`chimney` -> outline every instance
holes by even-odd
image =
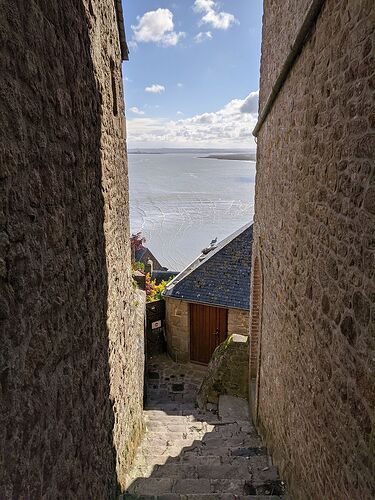
[[[146,264],[145,267],[145,272],[150,274],[150,277],[152,277],[153,271],[153,261],[150,259],[149,259]]]

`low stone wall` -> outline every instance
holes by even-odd
[[[189,303],[182,300],[171,299],[166,297],[166,324],[167,346],[168,352],[174,360],[181,362],[188,362],[190,359],[190,336],[189,313]]]
[[[236,334],[240,335],[249,336],[249,329],[250,315],[249,311],[240,310],[236,309],[228,309],[228,335]]]
[[[200,408],[204,408],[207,403],[217,404],[220,395],[230,395],[239,397],[244,399],[248,399],[248,337],[240,335],[231,335],[226,341],[219,345],[215,351],[209,364],[207,373],[198,392],[197,401]]]

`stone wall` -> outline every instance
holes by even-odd
[[[120,52],[113,0],[43,1],[0,0],[0,45],[2,68],[0,87],[1,168],[0,173],[0,393],[0,497],[5,499],[52,498],[114,498],[141,432],[143,340],[140,324],[143,311],[142,300],[130,295],[130,258],[128,220],[128,188]]]
[[[190,359],[190,334],[189,311],[189,303],[182,300],[172,299],[166,297],[166,326],[167,346],[168,352],[173,359],[180,362],[188,362]]]
[[[189,303],[185,301],[165,297],[166,305],[166,327],[167,345],[168,351],[172,358],[182,362],[188,362],[190,359],[190,330]],[[249,335],[249,312],[240,310],[228,309],[228,336],[234,334],[245,335]]]
[[[289,52],[290,48],[294,42],[308,8],[312,0],[288,0],[287,8],[282,0],[264,0],[263,5],[263,21],[262,38],[261,61],[262,70],[261,75],[260,97],[259,106],[260,110],[263,109],[275,81]],[[274,28],[277,24],[284,28],[278,30]],[[272,37],[268,36],[272,30]]]
[[[228,309],[228,335],[235,334],[249,336],[249,325],[250,315],[248,311],[246,311],[235,309]]]
[[[375,97],[374,33],[375,5],[372,0],[345,1],[333,0],[325,3],[312,34],[290,74],[258,136],[257,176],[253,256],[259,254],[262,260],[263,296],[258,422],[289,485],[292,498],[373,498],[375,494],[375,400],[374,396],[375,358],[375,127],[374,103]],[[284,19],[290,17],[290,6],[296,2],[265,2],[264,48],[273,44],[275,51],[279,49],[275,41],[284,29]],[[274,54],[263,49],[262,64],[262,83],[269,77],[263,73],[273,64]],[[261,92],[260,107],[264,106],[265,92]]]
[[[123,332],[119,331],[118,338],[113,342],[110,358],[110,373],[111,395],[115,420],[113,432],[113,441],[116,451],[116,472],[118,485],[123,490],[126,484],[126,475],[132,462],[144,431],[143,412],[145,356],[145,319],[146,293],[140,290],[133,290],[123,311],[123,315],[127,320],[126,328]]]

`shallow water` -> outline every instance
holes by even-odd
[[[254,209],[255,162],[198,158],[198,154],[186,153],[172,153],[168,154],[129,154],[130,203],[131,233],[140,231],[147,240],[146,244],[162,264],[170,269],[179,271],[189,264],[211,240],[217,237],[219,241],[253,219]]]

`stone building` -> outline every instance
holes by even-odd
[[[247,224],[220,242],[209,247],[191,264],[168,284],[163,294],[166,302],[166,333],[168,350],[173,359],[184,362],[191,361],[208,364],[216,347],[231,334],[249,335],[250,282],[251,256],[248,251],[252,244],[253,232],[252,224]]]
[[[0,0],[0,52],[1,56],[0,103],[0,422],[0,499],[79,498],[114,499],[142,432],[143,358],[143,295],[131,293],[127,168],[121,62],[127,55],[120,0],[32,0]]]
[[[253,279],[251,339],[251,394],[253,415],[289,485],[291,497],[305,499],[332,498],[369,499],[375,497],[375,142],[375,4],[373,0],[329,0],[278,1],[265,0],[264,7],[259,121],[254,132],[257,137],[257,172],[252,275]]]

